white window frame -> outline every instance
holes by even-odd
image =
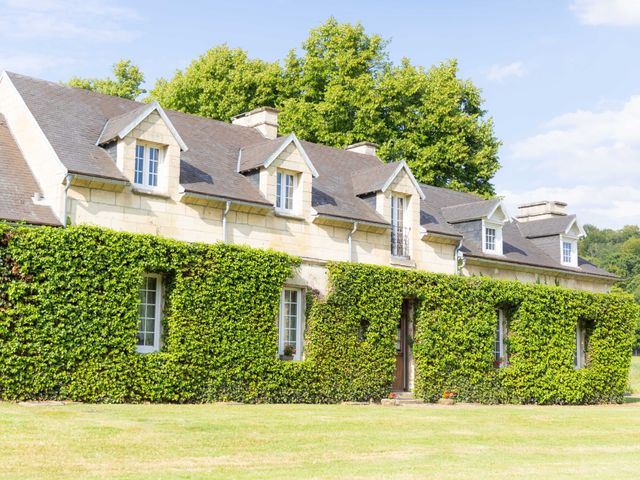
[[[134,159],[134,173],[133,182],[137,187],[154,191],[160,189],[161,181],[161,168],[163,161],[164,150],[160,145],[139,141],[135,144]],[[151,161],[150,156],[151,149],[156,149],[158,152],[156,179],[156,185],[152,185],[149,178]],[[136,181],[138,151],[138,147],[144,148],[142,176],[142,183]]]
[[[275,207],[278,212],[293,213],[296,209],[296,195],[298,183],[298,175],[294,172],[278,169],[276,171],[276,196]],[[292,182],[290,199],[291,203],[290,208],[283,207],[283,203],[286,203],[286,182],[281,181],[288,176],[292,177]],[[281,176],[280,185],[278,189],[278,177]],[[278,200],[280,200],[280,206],[278,206]]]
[[[145,273],[143,276],[143,282],[148,278],[156,278],[155,314],[154,325],[154,340],[152,346],[142,345],[137,345],[137,353],[152,353],[160,350],[161,328],[163,301],[163,280],[162,275],[158,274]]]
[[[561,235],[560,238],[560,258],[562,265],[576,267],[578,267],[577,242],[577,238],[569,237]],[[571,260],[568,262],[565,261],[564,254],[564,246],[565,242],[571,244]]]
[[[285,291],[293,291],[297,292],[296,319],[296,351],[292,359],[298,361],[302,359],[303,338],[304,326],[304,309],[303,307],[305,295],[305,289],[297,287],[284,287],[281,293],[279,311],[278,329],[279,333],[278,346],[278,354],[280,357],[284,355],[285,339],[284,331],[285,331],[284,305],[285,301]]]
[[[482,220],[482,236],[481,234],[482,249],[483,253],[488,253],[498,255],[503,255],[503,245],[502,224],[490,222],[486,220]],[[494,244],[494,249],[487,249],[487,229],[492,229],[495,231]]]
[[[505,339],[507,331],[506,328],[506,318],[503,310],[501,309],[496,310],[497,316],[497,322],[494,341],[494,363],[499,362],[497,366],[501,368],[505,367],[508,363],[506,343]],[[496,350],[496,344],[498,348]]]

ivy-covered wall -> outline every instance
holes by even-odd
[[[334,291],[322,308],[333,312],[333,318],[342,324],[333,326],[336,335],[342,335],[340,357],[327,360],[340,367],[341,373],[335,374],[335,383],[353,395],[359,395],[358,384],[349,381],[349,374],[362,366],[380,376],[376,386],[382,393],[392,379],[395,348],[394,337],[397,319],[400,315],[403,299],[413,299],[416,305],[415,336],[412,340],[416,372],[415,395],[428,401],[437,401],[445,391],[454,392],[459,400],[489,403],[583,404],[621,401],[627,385],[637,308],[630,296],[617,294],[594,294],[555,287],[494,280],[484,277],[460,277],[357,264],[332,264],[330,268]],[[496,309],[503,309],[508,320],[507,350],[509,355],[508,367],[494,367],[494,341],[496,329]],[[575,329],[579,319],[594,322],[587,353],[588,368],[574,369]],[[356,341],[359,324],[369,325],[363,342]],[[327,329],[332,322],[322,322]]]
[[[308,294],[304,361],[287,363],[277,359],[277,316],[281,289],[300,261],[284,254],[225,244],[193,244],[84,226],[62,229],[0,225],[0,399],[67,399],[98,402],[200,402],[224,400],[251,402],[330,402],[384,398],[390,392],[395,362],[395,333],[403,299],[414,299],[417,310],[413,346],[416,368],[416,395],[430,401],[437,400],[445,390],[455,391],[460,399],[485,402],[585,403],[619,401],[626,385],[636,308],[627,296],[583,293],[552,287],[434,274],[358,264],[330,263],[331,293],[319,302]],[[162,351],[144,355],[136,353],[139,290],[144,272],[162,273],[166,284]],[[508,347],[510,366],[500,369],[493,367],[493,342],[496,308],[504,308],[509,317]],[[575,324],[580,319],[593,321],[588,368],[576,371],[573,367]]]

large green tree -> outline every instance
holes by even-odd
[[[278,63],[270,63],[255,59],[249,59],[245,51],[237,48],[233,49],[223,45],[211,49],[191,63],[184,71],[177,71],[171,80],[159,79],[150,93],[163,107],[226,121],[234,115],[262,106],[274,106],[278,97],[281,80],[281,71]]]
[[[640,227],[633,225],[628,225],[619,230],[607,229],[600,229],[591,225],[585,225],[587,235],[579,244],[580,255],[595,264],[617,275],[622,279],[618,286],[623,290],[634,295],[636,302],[640,304]],[[640,352],[640,320],[636,334],[636,349]]]
[[[114,78],[101,79],[73,77],[66,83],[70,86],[85,89],[101,93],[111,95],[133,100],[147,91],[141,87],[144,81],[144,76],[138,67],[132,64],[131,60],[122,60],[113,65],[113,70]]]
[[[482,107],[483,102],[480,91],[471,81],[459,78],[457,62],[451,59],[427,70],[413,65],[406,58],[397,66],[389,60],[386,41],[377,35],[368,35],[361,24],[340,23],[331,18],[323,24],[312,30],[299,51],[291,50],[282,65],[249,58],[244,50],[221,46],[215,47],[196,59],[183,71],[177,71],[170,80],[160,78],[149,94],[165,107],[226,121],[235,115],[260,106],[271,106],[280,109],[280,133],[295,132],[300,138],[341,148],[358,141],[372,141],[379,144],[379,156],[386,161],[406,160],[419,180],[433,185],[474,192],[488,196],[494,193],[491,180],[499,167],[498,150],[500,143],[493,133],[493,123]],[[123,96],[123,82],[72,79],[76,86]]]

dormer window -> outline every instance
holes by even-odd
[[[296,176],[290,173],[278,170],[276,178],[276,209],[290,212],[294,210],[294,191],[296,184]]]
[[[502,232],[502,224],[487,222],[489,221],[484,220],[482,226],[482,246],[483,252],[502,256],[503,252],[502,243],[503,245]]]
[[[397,195],[391,195],[391,254],[396,257],[409,258],[409,228],[405,227],[405,198]]]
[[[158,175],[160,159],[160,149],[157,147],[141,143],[136,143],[134,177],[134,184],[149,188],[156,188],[158,185]]]
[[[563,265],[576,267],[578,266],[577,257],[577,241],[573,239],[565,238],[567,237],[561,237],[561,260]]]

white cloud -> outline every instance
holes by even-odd
[[[5,71],[11,71],[31,75],[37,75],[49,69],[72,63],[72,60],[68,57],[61,57],[38,54],[4,54],[0,52],[0,72]]]
[[[133,39],[136,35],[135,30],[128,28],[128,21],[139,17],[132,8],[104,5],[101,1],[91,0],[0,0],[0,36],[28,39],[37,38],[55,38],[70,39],[80,38],[87,40],[103,42],[124,41]]]
[[[517,206],[529,202],[543,200],[559,200],[567,203],[569,213],[576,213],[582,223],[594,224],[600,227],[617,228],[630,224],[640,224],[640,189],[633,186],[580,185],[573,187],[541,187],[526,191],[516,192],[505,190],[499,192],[500,195],[505,197],[504,202],[510,214],[515,217],[517,213]]]
[[[600,25],[623,26],[640,25],[640,1],[636,0],[575,0],[570,8],[574,11],[581,23],[587,25]]]
[[[578,111],[553,118],[543,126],[545,131],[516,143],[510,150],[515,159],[533,160],[530,165],[538,170],[548,172],[565,180],[596,181],[614,181],[618,179],[632,177],[640,181],[640,96],[633,96],[619,108],[599,111]]]
[[[509,64],[503,65],[496,64],[491,66],[487,71],[486,75],[489,80],[496,81],[502,81],[510,77],[521,77],[527,72],[522,61],[518,61]]]
[[[534,200],[559,200],[569,202],[569,209],[580,213],[583,221],[605,226],[622,226],[629,223],[640,224],[640,96],[633,96],[618,107],[592,111],[582,110],[557,116],[544,124],[541,132],[524,139],[509,148],[506,156],[517,173],[516,178],[527,184],[523,193],[504,192],[507,204],[513,205]]]

